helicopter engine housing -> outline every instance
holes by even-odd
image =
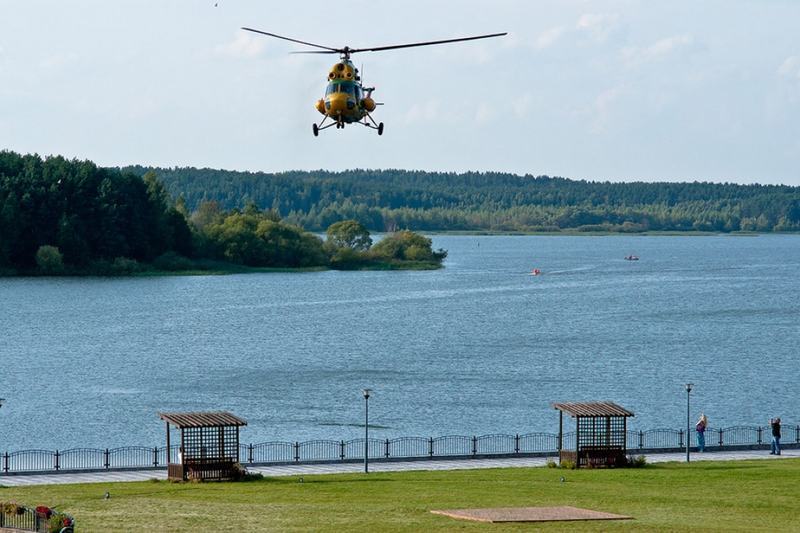
[[[376,107],[376,104],[374,100],[370,97],[365,97],[365,98],[361,100],[361,107],[367,111],[370,112],[374,111]]]

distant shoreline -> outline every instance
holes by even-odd
[[[708,236],[721,236],[754,237],[766,235],[798,235],[798,232],[744,232],[740,231],[732,232],[681,231],[657,231],[635,232],[597,231],[590,232],[573,230],[553,231],[490,231],[450,230],[437,230],[431,231],[415,230],[426,235],[462,236],[571,236],[594,237],[617,236],[685,236],[689,237]]]
[[[197,268],[193,268],[178,270],[168,270],[158,269],[146,264],[140,264],[142,270],[127,272],[72,271],[61,274],[44,275],[34,272],[8,272],[0,271],[0,279],[7,278],[87,278],[91,277],[104,278],[132,278],[182,276],[210,276],[263,273],[306,273],[328,271],[387,271],[394,270],[398,271],[407,270],[419,271],[440,269],[443,265],[433,262],[417,261],[373,262],[351,265],[347,267],[334,268],[326,266],[304,267],[250,267],[231,263],[199,261]]]

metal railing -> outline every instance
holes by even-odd
[[[370,460],[390,460],[515,456],[545,456],[558,454],[558,434],[537,432],[522,434],[450,435],[435,437],[401,437],[389,439],[370,438],[368,448]],[[18,473],[167,468],[167,447],[128,446],[109,449],[87,448],[75,448],[63,450],[25,450],[3,453],[0,457],[0,475]],[[277,441],[240,445],[239,454],[241,463],[255,465],[302,463],[326,463],[364,460],[364,438],[349,440],[315,440],[300,442]],[[706,449],[750,448],[767,446],[771,439],[770,426],[734,426],[726,428],[707,428],[706,433]],[[666,428],[659,428],[641,431],[627,430],[626,447],[631,452],[678,451],[686,446],[686,431]],[[782,443],[800,447],[800,425],[784,425]],[[574,449],[575,437],[574,431],[563,434],[562,445],[564,449]],[[179,447],[175,445],[170,448],[171,462],[177,461]],[[696,433],[689,432],[690,446],[696,446]]]
[[[58,531],[62,533],[72,533],[74,529],[74,518],[70,515],[55,511],[45,507],[33,508],[10,502],[0,502],[0,529],[7,530],[24,531],[42,533],[48,533],[52,531]]]

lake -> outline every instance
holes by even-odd
[[[771,415],[790,423],[799,421],[800,273],[800,235],[759,236],[433,236],[434,245],[450,252],[440,271],[271,273],[221,276],[138,278],[0,278],[0,396],[7,399],[0,412],[0,450],[164,444],[164,428],[156,412],[176,410],[228,410],[248,420],[242,442],[361,437],[364,412],[363,387],[374,389],[370,404],[371,435],[382,437],[558,431],[558,414],[549,406],[552,401],[612,400],[634,411],[633,429],[685,426],[686,394],[682,384],[693,381],[692,418],[704,410],[712,427],[765,423]],[[543,275],[530,277],[531,268],[540,268]],[[641,261],[622,259],[633,252]]]

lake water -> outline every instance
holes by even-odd
[[[434,236],[434,246],[450,250],[445,269],[431,272],[324,272],[118,279],[0,279],[0,396],[7,399],[0,412],[0,450],[164,444],[163,426],[157,411],[227,409],[249,421],[241,436],[244,442],[358,437],[364,414],[361,388],[373,388],[369,417],[377,437],[543,431],[557,431],[558,417],[549,404],[554,401],[613,400],[634,411],[633,428],[680,427],[685,423],[685,381],[694,382],[692,417],[704,410],[713,426],[765,423],[769,416],[781,415],[786,422],[799,422],[800,342],[800,236],[714,237],[629,236],[587,237],[529,236]],[[622,259],[631,252],[642,258],[637,262]],[[541,277],[527,275],[533,267],[543,270]]]

